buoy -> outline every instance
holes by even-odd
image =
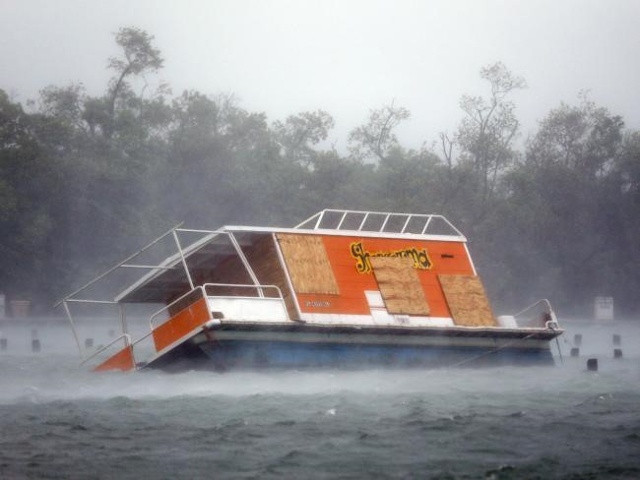
[[[93,338],[86,338],[85,341],[85,348],[88,349],[93,348],[94,342]]]
[[[36,353],[41,351],[41,347],[40,340],[36,339],[33,339],[32,342],[32,352]]]
[[[616,346],[620,346],[621,344],[621,335],[619,334],[613,334],[613,345]]]
[[[597,358],[591,358],[587,360],[587,370],[590,371],[598,371],[598,362]]]
[[[8,343],[6,338],[0,338],[0,351],[5,351],[7,348]]]
[[[582,334],[576,334],[574,335],[574,339],[573,341],[574,345],[578,347],[581,346],[582,338]]]
[[[573,357],[578,357],[579,355],[579,348],[577,347],[572,347],[570,351],[570,356]]]
[[[619,359],[623,357],[622,349],[614,349],[614,358]]]

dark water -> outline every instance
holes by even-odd
[[[425,371],[231,373],[227,374],[192,372],[169,374],[151,371],[132,374],[92,374],[78,368],[66,330],[40,329],[42,353],[31,354],[29,330],[4,329],[9,341],[9,351],[0,354],[0,478],[380,478],[505,479],[509,478],[640,479],[640,336],[635,326],[615,326],[622,335],[623,360],[612,359],[611,327],[571,327],[583,334],[582,353],[599,357],[599,373],[586,372],[585,358],[565,358],[564,366],[532,368],[457,369]],[[563,342],[565,356],[571,344]]]

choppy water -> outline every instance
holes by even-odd
[[[174,375],[151,371],[128,374],[92,374],[78,368],[69,333],[62,328],[39,328],[42,353],[30,353],[30,328],[3,328],[10,348],[0,354],[0,478],[387,478],[502,478],[631,479],[640,477],[640,325],[618,325],[611,327],[572,325],[561,346],[567,356],[574,331],[583,333],[582,358],[565,358],[565,364],[552,368],[448,369],[431,371],[224,373],[188,372]],[[623,360],[613,360],[612,332],[622,334]],[[600,367],[597,373],[585,372],[585,356],[598,356]]]

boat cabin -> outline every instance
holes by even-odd
[[[156,265],[139,265],[131,262],[136,256],[157,243],[158,239],[114,268],[134,268],[148,271],[109,300],[116,305],[148,303],[164,305],[149,320],[154,350],[151,362],[205,330],[213,332],[222,324],[249,327],[299,325],[329,329],[342,327],[393,330],[457,329],[510,330],[521,328],[547,329],[554,318],[542,316],[527,324],[517,324],[515,317],[495,317],[469,253],[465,236],[442,215],[433,215],[342,210],[322,210],[293,228],[229,226],[214,231],[173,229],[162,237],[173,236],[177,251]],[[132,354],[126,361],[128,367],[135,367],[134,348],[137,343],[129,338],[123,313],[123,341]],[[91,301],[78,298],[86,286],[63,300],[71,321],[70,303]],[[198,236],[196,240],[183,246],[185,235]]]

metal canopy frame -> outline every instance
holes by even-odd
[[[457,237],[463,241],[467,241],[464,236],[446,217],[436,214],[420,214],[368,211],[331,209],[325,209],[308,218],[294,227],[296,229],[325,230],[403,234],[432,235],[438,236]],[[450,231],[446,233],[438,233],[435,227],[439,223]],[[379,228],[375,228],[369,225],[377,223],[374,219],[378,219]],[[411,232],[410,225],[419,227]]]
[[[331,209],[325,209],[313,215],[293,228],[241,227],[228,226],[217,230],[205,230],[183,229],[181,223],[167,231],[137,251],[62,299],[55,306],[63,305],[81,356],[83,351],[69,306],[74,303],[79,304],[95,304],[112,305],[118,307],[123,336],[126,346],[131,344],[126,320],[125,303],[146,303],[129,296],[165,273],[182,268],[190,291],[196,287],[189,266],[188,259],[218,237],[226,236],[233,252],[237,255],[257,290],[259,297],[264,297],[264,292],[256,275],[248,261],[235,234],[273,234],[280,231],[293,232],[304,230],[311,230],[319,233],[345,235],[352,233],[367,235],[428,237],[466,242],[464,235],[442,215],[401,213]],[[149,271],[111,299],[96,299],[80,298],[79,295],[104,278],[121,268],[147,270]],[[168,236],[173,237],[177,252],[156,265],[132,263],[134,259],[150,249]],[[183,247],[180,236],[182,234],[203,234],[202,238],[188,245]],[[437,231],[437,223],[445,227],[445,232]]]
[[[190,291],[196,288],[187,261],[190,256],[200,250],[218,236],[226,236],[233,251],[237,255],[254,285],[260,298],[265,298],[264,291],[233,232],[224,229],[220,230],[205,230],[183,229],[178,225],[164,233],[134,253],[66,296],[55,305],[56,307],[62,305],[72,330],[80,354],[84,361],[86,360],[79,338],[73,316],[70,309],[70,304],[112,305],[118,307],[122,333],[118,339],[123,338],[126,346],[131,345],[126,318],[125,303],[143,303],[145,302],[127,301],[127,296],[152,281],[163,273],[177,268],[181,265],[187,280]],[[79,298],[81,294],[101,280],[118,270],[118,269],[144,269],[150,271],[144,275],[112,299]],[[131,263],[134,259],[150,249],[168,236],[172,236],[177,249],[176,253],[166,258],[158,265],[141,264]],[[181,244],[180,233],[203,234],[202,238],[185,247]]]

